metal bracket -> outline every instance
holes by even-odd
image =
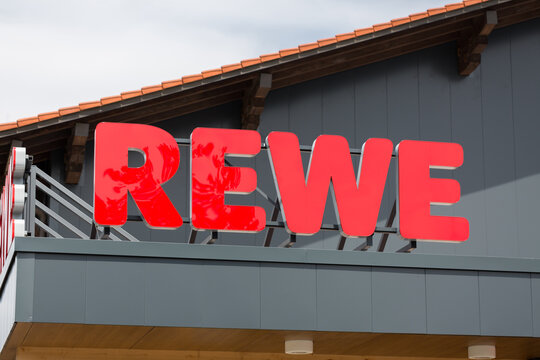
[[[290,234],[289,239],[286,240],[279,245],[279,247],[289,248],[293,246],[296,242],[296,235],[294,234]]]
[[[366,251],[373,246],[373,235],[367,237],[365,242],[353,250],[358,251]],[[387,235],[389,234],[385,234],[383,235]]]

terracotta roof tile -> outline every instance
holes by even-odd
[[[350,39],[355,37],[355,33],[353,32],[348,32],[350,33],[339,34],[335,36],[336,41],[342,41]]]
[[[431,16],[442,13],[446,12],[446,9],[443,7],[439,7],[441,8],[436,8],[428,9],[427,11],[429,15],[430,16]]]
[[[427,11],[425,12],[417,13],[409,15],[409,18],[412,20],[410,21],[415,21],[420,19],[425,18],[429,16],[428,12]]]
[[[281,57],[287,56],[298,53],[300,51],[298,47],[295,48],[283,49],[279,51],[279,53]]]
[[[9,123],[1,123],[0,126],[0,131],[5,131],[11,129],[16,128],[18,127],[17,122],[11,122]]]
[[[331,37],[333,38],[330,38],[318,40],[318,43],[320,47],[332,44],[336,42],[337,41],[335,37]]]
[[[222,74],[222,72],[223,72],[221,68],[217,69],[208,70],[204,71],[201,73],[203,78],[206,78]]]
[[[101,105],[105,105],[120,101],[122,100],[122,97],[119,95],[115,95],[117,96],[112,96],[101,98],[101,100],[100,101]]]
[[[71,106],[73,107],[68,107],[60,108],[59,111],[60,116],[63,116],[68,114],[73,113],[80,111],[80,110],[79,106]]]
[[[356,36],[360,36],[368,34],[374,32],[373,27],[368,27],[370,28],[364,28],[355,30],[355,34]]]
[[[194,82],[202,79],[203,78],[202,74],[196,74],[192,75],[184,76],[183,75],[182,80],[184,84],[191,82]]]
[[[450,11],[462,8],[465,6],[463,2],[458,2],[460,3],[456,3],[445,5],[445,9],[448,11]]]
[[[176,80],[171,80],[162,82],[163,89],[164,89],[181,85],[183,84],[183,80],[181,79],[174,79]]]
[[[223,73],[232,71],[243,68],[241,67],[243,66],[239,63],[234,63],[236,64],[225,65],[221,67]]]
[[[251,59],[246,59],[241,61],[241,63],[242,67],[246,67],[251,66],[257,64],[261,62],[261,59],[259,58],[253,58]]]
[[[79,104],[81,111],[84,110],[100,106],[101,104],[101,102],[99,101],[91,101],[89,102],[84,102]]]
[[[408,17],[401,17],[403,18],[393,19],[391,22],[393,27],[394,26],[398,26],[409,22],[412,20]]]
[[[155,92],[160,91],[164,88],[163,87],[160,83],[159,85],[148,86],[141,88],[142,94],[146,94]]]
[[[42,113],[38,115],[38,117],[39,121],[43,121],[54,118],[59,117],[59,113],[58,111],[54,111],[52,112]]]
[[[373,29],[374,31],[378,31],[392,27],[392,23],[391,22],[387,22],[385,23],[384,23],[373,25]]]
[[[180,79],[165,81],[159,85],[147,86],[139,90],[124,92],[120,95],[105,97],[98,101],[85,102],[81,103],[77,106],[62,108],[54,112],[40,114],[36,117],[25,118],[13,123],[0,124],[0,131],[11,129],[17,127],[17,125],[22,126],[35,122],[69,114],[131,98],[196,81],[264,62],[273,60],[301,52],[305,52],[337,42],[347,40],[356,37],[360,37],[368,34],[422,19],[431,16],[439,14],[484,2],[489,0],[465,0],[462,2],[449,4],[443,7],[430,9],[425,12],[412,14],[407,17],[398,18],[388,22],[374,25],[368,28],[357,29],[353,32],[339,34],[332,38],[322,39],[315,42],[303,44],[295,48],[284,49],[274,53],[262,55],[259,58],[247,59],[235,64],[225,65],[218,69],[206,70],[199,74],[185,76]]]
[[[299,47],[300,52],[311,50],[319,47],[319,46],[318,42],[312,42],[314,43],[310,43],[299,45],[298,49]]]
[[[262,55],[259,57],[261,61],[262,62],[269,61],[280,58],[280,53],[278,52],[279,53],[275,53]]]
[[[33,117],[30,117],[17,120],[16,125],[19,127],[32,124],[38,122],[39,120],[37,116]],[[0,128],[2,130],[6,130],[1,128]]]
[[[123,92],[121,94],[122,100],[124,100],[142,95],[142,91],[140,90],[133,90],[135,91],[131,91]]]

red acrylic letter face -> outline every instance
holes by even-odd
[[[261,142],[260,135],[257,131],[247,130],[196,128],[191,135],[191,192],[192,196],[191,207],[192,226],[196,229],[233,231],[242,232],[254,232],[261,231],[266,226],[266,215],[263,208],[255,206],[239,206],[225,205],[225,193],[231,193],[248,194],[256,189],[257,177],[254,169],[249,168],[225,166],[225,155],[244,157],[250,157],[256,155],[260,150]]]
[[[463,164],[463,149],[459,144],[434,142],[416,141],[405,140],[398,145],[398,169],[399,223],[400,233],[404,238],[411,239],[449,241],[466,241],[469,236],[469,225],[467,219],[459,217],[435,216],[430,215],[430,205],[448,205],[458,202],[460,198],[460,185],[456,180],[446,179],[430,178],[430,168],[449,169],[455,169]]]
[[[111,123],[100,123],[96,128],[95,135],[94,208],[94,218],[96,223],[104,225],[123,225],[127,219],[127,192],[130,192],[148,226],[156,228],[179,228],[182,224],[182,219],[160,185],[173,177],[179,166],[180,156],[178,146],[174,138],[164,130],[153,126],[137,124]],[[135,168],[128,167],[128,150],[135,150],[145,153],[145,162],[141,167]]]
[[[326,135],[319,136],[314,143],[306,181],[299,149],[298,139],[293,133],[279,132],[271,132],[267,138],[271,166],[273,171],[283,216],[286,222],[287,230],[292,233],[309,235],[318,232],[322,223],[327,194],[331,181],[333,185],[334,201],[342,235],[350,237],[363,237],[372,235],[375,229],[393,147],[392,142],[386,139],[369,139],[364,145],[357,178],[355,178],[349,147],[346,139],[340,136]]]

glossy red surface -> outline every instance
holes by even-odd
[[[153,126],[137,124],[113,123],[101,123],[96,127],[95,136],[94,207],[94,218],[96,223],[104,225],[123,225],[127,219],[127,195],[129,191],[148,226],[158,228],[178,228],[183,224],[182,219],[161,186],[164,183],[173,177],[179,167],[180,153],[176,141],[168,132]],[[141,167],[135,168],[128,167],[128,152],[131,148],[145,153],[145,162]]]
[[[342,234],[349,237],[362,237],[372,235],[376,225],[393,146],[391,141],[386,139],[369,139],[364,145],[360,172],[355,176],[348,142],[344,137],[331,135],[320,135],[314,143],[306,182],[304,174],[298,139],[295,134],[284,132],[271,132],[266,139],[269,147],[270,161],[274,171],[275,181],[288,231],[295,234],[313,234],[319,231],[322,223],[328,190],[331,182],[333,186],[334,201]]]
[[[448,205],[458,202],[460,198],[460,185],[455,179],[448,179],[430,178],[430,168],[455,169],[463,164],[463,150],[460,144],[453,143],[447,143],[405,140],[398,145],[398,153],[399,163],[398,167],[399,183],[398,187],[399,205],[399,224],[400,234],[406,239],[454,241],[458,242],[467,240],[469,236],[469,224],[467,219],[460,217],[436,216],[430,215],[430,204]]]
[[[261,141],[258,131],[244,130],[196,128],[191,135],[191,210],[192,226],[196,229],[254,232],[264,229],[266,222],[264,209],[256,206],[238,206],[225,204],[225,193],[237,193],[246,194],[255,190],[257,182],[257,175],[254,169],[242,167],[233,167],[225,166],[225,156],[237,156],[248,157],[256,155],[260,151]]]

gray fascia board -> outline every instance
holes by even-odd
[[[388,253],[288,248],[269,248],[254,246],[210,245],[149,242],[120,242],[93,240],[41,238],[25,237],[15,239],[14,248],[17,252],[71,254],[160,258],[193,259],[281,263],[370,266],[381,267],[437,269],[540,273],[540,259],[475,256],[440,255],[397,253]]]
[[[21,128],[15,128],[0,132],[0,138],[7,137],[50,126],[61,123],[83,119],[87,116],[105,112],[167,95],[178,93],[198,87],[218,82],[238,76],[266,70],[274,66],[283,64],[308,57],[332,51],[336,49],[353,45],[403,31],[416,28],[420,26],[455,17],[464,14],[497,5],[510,2],[515,0],[491,0],[489,1],[442,13],[372,33],[356,37],[336,43],[286,56],[281,58],[250,66],[185,84],[142,95],[113,103],[96,107],[25,126]]]

